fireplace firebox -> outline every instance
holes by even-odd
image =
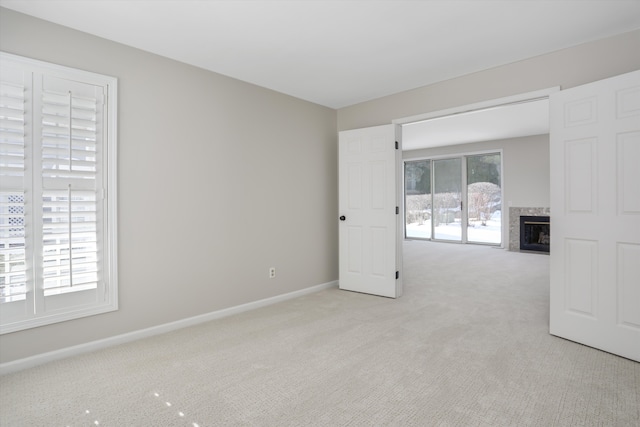
[[[520,250],[527,251],[550,252],[550,216],[520,216]]]

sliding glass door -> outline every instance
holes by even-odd
[[[431,189],[431,160],[406,162],[405,165],[405,210],[406,218],[405,237],[416,238],[430,239],[432,235],[432,227],[431,223],[432,213],[431,208],[432,204]]]
[[[501,222],[501,153],[490,153],[439,159],[430,159],[405,162],[405,237],[412,238],[469,243],[500,244],[502,227]]]
[[[468,219],[467,238],[468,242],[501,244],[501,232],[502,228],[501,221],[501,166],[500,153],[466,156],[467,172],[467,213]]]
[[[461,158],[454,158],[452,159],[433,160],[434,193],[433,194],[433,239],[438,240],[456,241],[460,242],[462,238],[462,230],[461,226],[462,216],[461,206],[462,194]]]

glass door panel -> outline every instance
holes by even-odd
[[[434,183],[433,206],[433,238],[438,240],[457,241],[461,241],[462,237],[461,220],[462,176],[462,158],[433,160],[433,179]]]
[[[501,161],[499,153],[467,156],[467,211],[468,217],[467,242],[501,244],[501,220]]]
[[[408,238],[419,238],[430,239],[432,235],[431,228],[431,160],[424,160],[422,161],[405,162],[405,236]]]

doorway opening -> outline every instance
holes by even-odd
[[[459,241],[481,243],[488,240],[493,245],[505,246],[519,229],[512,229],[508,214],[515,207],[548,207],[548,203],[540,204],[545,197],[544,180],[523,179],[531,174],[531,163],[523,160],[529,158],[533,149],[531,145],[517,145],[525,138],[531,138],[532,145],[544,144],[542,136],[549,134],[549,119],[548,100],[550,95],[560,90],[559,86],[544,89],[393,120],[394,124],[401,126],[403,158],[405,164],[415,161],[428,160],[432,161],[481,154],[501,153],[500,162],[504,165],[500,178],[501,198],[501,208],[490,211],[490,216],[468,213],[469,202],[459,208]],[[404,237],[431,240],[438,240],[432,226],[424,222],[432,219],[426,215],[416,218],[420,225],[421,235],[412,237],[410,231]],[[500,243],[495,243],[497,239],[476,235],[489,229],[488,222],[500,218]],[[548,160],[539,154],[534,154],[534,163],[548,169]],[[460,193],[471,193],[466,176],[461,179]],[[426,177],[433,178],[434,164],[430,162]],[[462,212],[474,227],[463,227]],[[406,187],[411,176],[405,175],[404,190],[415,191],[410,187]],[[466,165],[461,165],[462,173],[468,173]],[[411,203],[405,203],[406,210],[411,210]],[[420,194],[407,191],[407,195]],[[451,241],[443,238],[438,241]]]

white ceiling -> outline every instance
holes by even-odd
[[[380,0],[128,0],[0,0],[1,6],[297,97],[336,109],[369,100],[640,28],[640,0]],[[497,122],[510,124],[510,119],[501,118]]]
[[[1,6],[220,73],[333,108],[338,108],[523,59],[597,39],[640,28],[640,0],[493,0],[360,1],[346,0],[155,0],[0,0]]]

